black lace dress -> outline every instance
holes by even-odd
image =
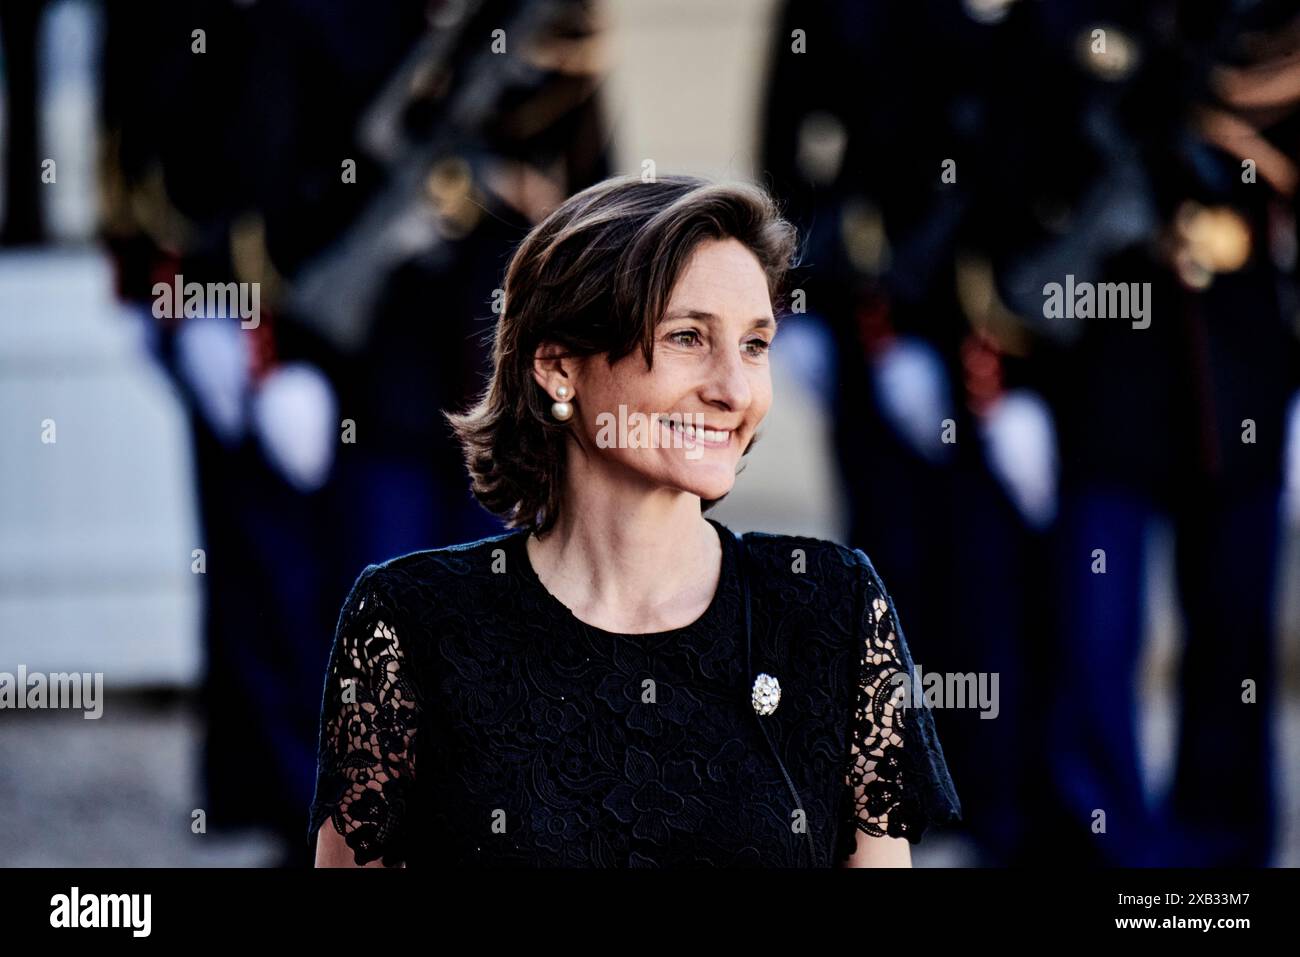
[[[499,867],[834,866],[853,852],[858,831],[919,841],[926,826],[959,820],[960,806],[928,708],[908,706],[890,676],[912,673],[912,659],[885,587],[864,552],[816,539],[753,532],[740,539],[712,518],[723,544],[723,575],[709,608],[688,627],[660,633],[615,634],[587,625],[545,589],[529,563],[523,531],[401,556],[363,570],[344,604],[324,680],[316,782],[307,840],[327,821],[343,835],[357,863]],[[755,678],[774,677],[780,691],[774,710],[755,699]]]

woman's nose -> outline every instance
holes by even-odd
[[[725,354],[720,354],[710,368],[703,392],[703,397],[708,401],[721,404],[732,410],[747,408],[751,400],[751,387],[740,353],[727,350]]]

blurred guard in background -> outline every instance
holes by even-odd
[[[1279,687],[1271,661],[1286,412],[1297,385],[1296,172],[1300,45],[1294,4],[939,0],[905,4],[828,2],[788,4],[776,35],[766,130],[765,167],[811,233],[804,277],[808,307],[834,331],[839,366],[834,389],[839,452],[852,502],[852,543],[870,550],[904,601],[923,611],[908,634],[923,670],[1000,673],[1000,713],[991,721],[968,709],[937,714],[982,861],[1192,865],[1265,864],[1275,836],[1272,725]],[[1175,520],[1179,593],[1185,624],[1178,758],[1172,789],[1163,804],[1144,792],[1137,750],[1137,680],[1146,602],[1146,536],[1153,516]],[[1151,283],[1147,328],[1121,318],[1048,318],[1046,285],[1075,282]]]
[[[363,565],[402,552],[480,537],[500,529],[473,501],[440,409],[461,405],[482,384],[501,268],[513,244],[560,199],[608,175],[608,145],[597,98],[604,49],[597,6],[578,0],[372,4],[357,0],[164,3],[109,3],[105,107],[110,147],[104,164],[108,241],[118,264],[120,292],[147,316],[157,356],[174,375],[191,413],[204,549],[207,740],[204,765],[209,826],[265,825],[284,835],[290,863],[307,865],[302,837],[313,778],[321,678],[339,602]],[[152,286],[181,274],[186,282],[259,282],[261,313],[254,327],[233,316],[154,320]]]

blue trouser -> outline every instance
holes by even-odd
[[[1130,866],[1183,866],[1266,865],[1272,847],[1275,815],[1271,724],[1277,687],[1272,659],[1279,488],[1231,492],[1203,487],[1182,493],[1179,501],[1165,505],[1125,489],[1095,485],[1066,485],[1055,535],[1056,609],[1054,656],[1045,689],[1048,733],[1046,763],[1059,813],[1057,839],[1068,857],[1076,847],[1084,862]],[[1171,790],[1163,803],[1149,800],[1143,789],[1137,740],[1137,684],[1146,606],[1146,544],[1150,521],[1163,511],[1172,516],[1177,544],[1177,578],[1185,623],[1185,649],[1179,678],[1181,705],[1177,765]],[[1242,703],[1242,681],[1256,682],[1257,704]],[[1093,572],[1096,549],[1105,550],[1106,573]],[[1104,812],[1104,833],[1094,828]]]

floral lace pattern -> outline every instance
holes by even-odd
[[[927,822],[920,796],[909,784],[920,771],[917,749],[924,746],[911,731],[911,722],[924,719],[919,713],[908,713],[907,685],[897,680],[903,676],[911,678],[910,662],[904,663],[900,648],[901,630],[891,603],[873,568],[864,611],[859,683],[851,727],[848,782],[854,793],[855,825],[870,836],[904,837],[916,843]]]
[[[356,583],[341,616],[326,682],[323,712],[325,716],[318,752],[318,767],[329,771],[323,779],[334,786],[319,791],[313,809],[313,827],[320,825],[327,813],[360,863],[381,858],[386,866],[401,862],[401,842],[406,818],[411,814],[419,720],[418,691],[409,674],[392,604],[374,584],[374,569],[367,569]]]
[[[778,709],[762,718],[752,709],[735,543],[726,527],[714,522],[723,544],[723,573],[710,608],[685,629],[619,636],[584,624],[545,589],[530,566],[522,532],[407,555],[364,570],[344,604],[329,661],[321,712],[318,777],[308,834],[330,821],[361,864],[379,860],[386,865],[633,867],[799,867],[844,860],[854,849],[857,832],[918,839],[927,825],[955,820],[959,807],[927,709],[910,709],[890,696],[892,675],[912,669],[910,655],[883,585],[863,553],[817,539],[750,533],[754,671],[776,675],[783,689]],[[794,796],[771,748],[775,746],[798,794]]]

